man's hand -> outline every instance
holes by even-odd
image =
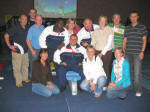
[[[144,52],[141,52],[139,55],[139,59],[142,60],[143,60],[144,56]]]
[[[87,47],[89,44],[86,42],[82,42],[82,46]]]
[[[94,91],[95,89],[95,83],[92,82],[91,85],[91,90]]]
[[[32,56],[36,57],[36,51],[34,50],[31,51],[32,55]]]
[[[60,49],[64,46],[64,43],[62,43],[58,45],[57,49],[61,50]]]
[[[11,45],[8,47],[12,50],[14,50],[18,47]]]
[[[116,86],[116,83],[111,82],[110,84],[109,82],[108,88],[112,88]]]
[[[61,62],[62,65],[67,66],[67,63],[65,62]]]

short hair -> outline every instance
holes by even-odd
[[[65,27],[68,29],[68,25],[72,20],[74,23],[76,28],[77,25],[75,19],[70,18],[70,19],[67,20]]]
[[[70,38],[74,36],[78,39],[78,36],[76,34],[72,34],[70,37]]]
[[[83,23],[87,20],[91,21],[92,23],[92,19],[88,18],[85,18],[83,22]]]
[[[116,14],[117,15],[120,16],[121,19],[121,17],[120,14],[116,13],[114,15],[113,13],[112,20]]]
[[[95,53],[96,50],[94,46],[90,45],[87,47],[87,52],[89,49],[93,49]]]
[[[114,51],[114,53],[117,49],[118,50],[123,54],[124,54],[124,52],[122,48],[120,47],[116,47]]]
[[[134,13],[136,13],[139,17],[139,12],[135,10],[134,10],[130,12],[130,15]]]
[[[33,10],[37,13],[37,10],[35,8],[31,8],[29,11],[29,13],[32,9]]]
[[[105,20],[107,25],[108,22],[108,20],[107,16],[99,16],[98,21],[100,21],[103,17]]]
[[[43,19],[42,15],[38,14],[37,13],[36,17],[39,16]]]
[[[21,13],[19,16],[20,19],[22,16],[26,16],[26,17],[28,16],[24,13]]]
[[[62,18],[58,18],[56,22],[57,23],[61,21],[64,22]]]

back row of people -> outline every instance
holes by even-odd
[[[107,25],[107,16],[100,16],[99,21],[98,20],[99,25],[94,25],[89,18],[85,19],[83,23],[84,27],[80,30],[80,26],[76,25],[75,20],[70,19],[67,23],[66,28],[64,26],[64,22],[59,19],[55,25],[49,26],[44,29],[44,27],[42,24],[42,18],[39,14],[35,16],[35,24],[28,29],[27,26],[27,16],[23,14],[20,16],[18,24],[7,30],[7,32],[4,37],[8,46],[12,51],[12,60],[14,75],[16,80],[16,84],[18,87],[22,87],[22,81],[29,82],[28,77],[28,68],[29,64],[28,57],[28,52],[29,50],[30,70],[30,79],[32,72],[32,63],[37,57],[41,48],[48,48],[49,52],[49,60],[55,60],[53,58],[54,52],[58,52],[63,57],[68,55],[67,53],[61,54],[62,50],[65,48],[69,53],[74,53],[74,50],[80,52],[75,47],[71,47],[69,43],[70,35],[76,33],[78,38],[77,42],[79,46],[78,47],[82,46],[86,48],[90,45],[94,46],[96,50],[96,56],[98,56],[102,59],[104,70],[107,77],[107,81],[106,86],[108,86],[110,81],[111,66],[112,60],[112,53],[116,47],[122,47],[123,42],[123,51],[125,52],[125,56],[128,60],[131,65],[131,71],[135,71],[131,74],[132,86],[134,83],[136,90],[136,95],[140,97],[142,93],[141,84],[141,63],[144,56],[144,52],[146,47],[146,41],[147,31],[145,26],[140,24],[138,21],[139,15],[136,11],[130,13],[131,24],[125,28],[120,22],[121,18],[119,14],[114,14],[112,19],[113,23]],[[65,79],[61,81],[63,86],[61,88],[62,92],[65,88]],[[62,69],[57,73],[64,73],[65,69],[60,67]],[[81,62],[85,57],[81,60],[77,57],[72,60],[76,60]],[[71,63],[68,58],[62,58],[62,59]],[[10,43],[10,36],[13,40],[13,44]],[[73,39],[72,42],[73,42],[77,39]],[[59,61],[59,58],[55,59]],[[62,46],[65,46],[63,49]],[[132,68],[134,65],[134,69]],[[63,75],[59,75],[63,77]],[[61,63],[64,64],[66,63]]]

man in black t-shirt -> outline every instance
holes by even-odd
[[[16,86],[18,87],[22,87],[23,85],[22,86],[22,81],[29,82],[28,77],[28,65],[29,67],[28,52],[27,54],[28,49],[26,41],[27,34],[28,30],[27,23],[27,16],[25,14],[21,14],[19,18],[19,20],[18,24],[17,24],[13,26],[9,29],[7,31],[4,36],[7,46],[12,50],[12,61],[14,76],[16,80]],[[11,44],[10,42],[10,38],[12,38],[13,43]]]
[[[30,27],[35,24],[35,19],[37,14],[37,10],[35,9],[30,9],[29,13],[28,16],[29,14],[28,22],[27,23],[29,27]]]

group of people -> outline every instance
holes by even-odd
[[[51,96],[53,94],[57,94],[65,91],[67,83],[66,74],[69,71],[73,71],[79,74],[81,78],[78,82],[78,88],[81,92],[86,91],[93,93],[95,98],[99,98],[104,90],[107,90],[107,98],[116,98],[125,99],[127,95],[129,88],[135,88],[135,96],[141,96],[142,94],[141,78],[142,74],[141,72],[142,68],[142,61],[144,57],[144,52],[146,47],[147,31],[146,27],[138,22],[139,14],[135,11],[131,12],[129,16],[131,24],[125,27],[124,25],[120,23],[121,19],[120,14],[114,14],[112,18],[112,23],[108,23],[107,16],[100,16],[98,20],[98,25],[93,23],[90,18],[86,18],[83,22],[83,26],[82,28],[78,25],[74,19],[68,19],[65,26],[63,19],[58,19],[54,25],[48,26],[45,29],[42,23],[42,16],[37,14],[35,9],[31,9],[29,13],[29,18],[24,14],[20,15],[18,24],[15,25],[8,29],[4,36],[7,45],[12,51],[12,61],[14,76],[16,80],[16,86],[21,87],[23,86],[22,82],[25,81],[26,83],[32,81],[32,91],[37,94],[47,97]],[[52,78],[52,74],[50,70],[49,64],[52,60],[55,65],[55,70],[59,80],[59,88],[53,83]]]

